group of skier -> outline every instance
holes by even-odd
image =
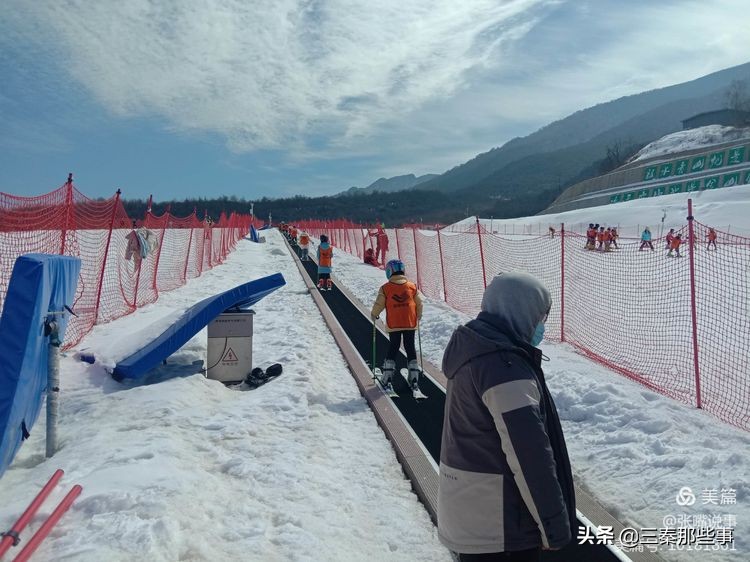
[[[396,368],[396,362],[402,342],[407,356],[407,372],[405,377],[414,397],[418,399],[426,398],[419,389],[419,378],[421,371],[416,352],[415,336],[422,313],[422,300],[416,285],[407,279],[403,262],[397,259],[392,259],[385,264],[386,283],[381,286],[371,311],[373,327],[381,314],[385,311],[385,324],[389,337],[389,345],[382,369],[377,369],[377,380],[388,394],[395,395],[392,383]],[[322,291],[330,291],[334,287],[331,275],[333,264],[333,249],[326,234],[321,234],[317,250],[317,288]],[[309,246],[311,242],[309,235],[293,226],[281,223],[279,229],[290,243],[299,247],[301,261],[309,260]],[[369,234],[377,237],[377,254],[385,258],[388,247],[387,236],[381,226]]]
[[[619,249],[617,242],[619,235],[615,227],[605,227],[598,224],[590,223],[587,232],[587,239],[585,249],[590,250],[604,251],[609,252],[613,249]]]
[[[585,246],[585,250],[595,250],[603,252],[608,252],[619,248],[617,241],[619,237],[616,227],[605,227],[598,224],[590,223],[587,232],[587,238]],[[665,238],[666,248],[668,257],[681,257],[680,249],[683,239],[681,233],[676,233],[674,228],[671,228]],[[646,249],[655,250],[652,240],[652,233],[647,225],[641,234],[639,251]],[[717,234],[714,228],[710,228],[707,237],[707,249],[712,249],[717,250]]]
[[[485,291],[478,318],[456,329],[443,356],[443,369],[447,377],[445,418],[443,426],[440,464],[438,537],[461,560],[538,560],[542,550],[558,550],[568,543],[577,524],[572,474],[559,418],[542,373],[540,345],[553,300],[541,282],[526,274],[512,272],[496,276]],[[408,279],[405,264],[397,258],[385,263],[386,282],[380,287],[370,313],[373,325],[373,362],[377,319],[384,313],[389,343],[382,370],[373,366],[373,375],[388,396],[396,396],[393,387],[397,360],[402,343],[407,357],[407,368],[400,371],[416,400],[427,398],[418,387],[422,371],[414,345],[423,311],[422,297],[415,283]],[[326,235],[321,234],[317,252],[319,288],[330,288],[333,250]],[[293,244],[311,243],[307,234],[287,228],[283,232]],[[468,513],[490,514],[479,524]],[[503,521],[519,521],[506,529]],[[523,441],[524,445],[520,450],[513,444]]]

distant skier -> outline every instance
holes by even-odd
[[[676,233],[676,236],[671,240],[670,244],[670,248],[668,254],[669,257],[672,257],[672,252],[676,250],[676,257],[681,257],[679,248],[681,244],[681,235]]]
[[[333,248],[328,242],[328,238],[324,233],[320,237],[320,243],[317,250],[318,266],[318,282],[317,287],[321,290],[331,290],[333,283],[331,277],[332,266]]]
[[[597,234],[597,243],[598,241],[597,251],[605,251],[605,242],[608,238],[608,234],[605,231],[605,227],[601,226]]]
[[[707,236],[708,242],[707,246],[707,250],[710,250],[712,246],[716,252],[717,248],[718,250],[716,242],[717,238],[717,234],[714,228],[709,228],[709,231]]]
[[[671,228],[666,236],[665,241],[666,239],[666,249],[671,249],[672,241],[674,240],[675,236],[674,228]]]
[[[555,234],[555,228],[551,226],[549,226],[548,230],[549,236],[551,239],[554,238]]]
[[[590,223],[587,232],[587,241],[584,249],[590,250],[594,250],[596,243],[597,231],[593,223]]]
[[[619,249],[619,247],[617,241],[619,237],[619,235],[616,227],[612,227],[610,232],[611,244],[614,248]]]
[[[417,386],[421,370],[416,359],[415,338],[415,332],[422,314],[422,300],[416,285],[407,279],[405,275],[405,266],[400,260],[394,259],[386,264],[385,271],[388,282],[381,286],[371,312],[373,320],[377,319],[384,309],[386,313],[386,325],[389,336],[390,343],[383,367],[383,378],[381,382],[385,385],[390,383],[396,368],[396,359],[398,355],[402,339],[407,356],[409,385],[413,389]]]
[[[388,252],[389,246],[389,240],[388,236],[383,227],[384,226],[382,223],[377,236],[377,244],[380,249],[380,253],[376,253],[376,260],[380,263],[386,263],[386,257]]]
[[[652,235],[649,227],[645,227],[645,228],[641,235],[641,244],[638,251],[642,251],[645,247],[649,247],[653,252],[654,250],[653,244],[651,240],[652,239]]]
[[[298,243],[300,250],[300,257],[302,261],[309,261],[309,246],[310,240],[309,236],[306,232],[302,231],[299,236]]]

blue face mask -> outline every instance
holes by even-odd
[[[536,327],[535,331],[530,342],[534,346],[538,346],[542,341],[544,336],[545,330],[545,324],[541,321]]]

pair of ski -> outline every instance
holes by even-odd
[[[399,397],[390,381],[386,384],[383,383],[383,374],[381,369],[377,367],[373,369],[373,379],[388,397],[393,398],[397,398]],[[402,368],[399,372],[410,387],[413,398],[418,401],[427,399],[427,395],[426,395],[420,391],[417,381],[409,384],[409,376],[408,369]]]

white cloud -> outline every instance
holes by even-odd
[[[488,0],[428,0],[422,1],[380,0],[376,2],[271,0],[251,3],[232,0],[92,2],[85,0],[66,2],[25,2],[18,0],[13,25],[46,38],[55,37],[69,60],[64,64],[104,107],[119,116],[160,116],[178,130],[205,130],[223,134],[234,151],[293,146],[304,148],[311,137],[324,137],[334,146],[348,146],[371,135],[380,126],[409,114],[431,99],[447,98],[464,86],[464,74],[473,68],[485,65],[502,42],[518,40],[527,30],[530,14],[543,0],[492,1]]]

